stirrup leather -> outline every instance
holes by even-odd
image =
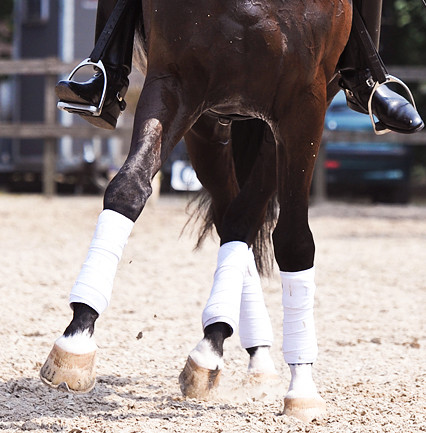
[[[409,98],[412,105],[416,109],[414,98],[409,88],[403,81],[396,77],[386,73],[386,80],[383,82],[375,81],[371,78],[367,80],[367,84],[372,88],[368,103],[368,112],[374,131],[376,135],[382,135],[392,131],[387,128],[380,122],[375,122],[374,116],[372,110],[372,103],[373,97],[375,93],[380,87],[389,83],[397,83],[404,88]]]
[[[102,72],[104,79],[104,84],[101,98],[98,105],[83,104],[61,101],[58,102],[57,107],[62,110],[72,113],[82,114],[96,117],[100,116],[105,101],[107,88],[107,73],[102,60],[95,62],[88,58],[87,58],[74,68],[66,80],[71,81],[73,77],[78,70],[86,66],[91,65],[97,68]]]

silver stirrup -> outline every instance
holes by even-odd
[[[58,101],[57,107],[62,110],[67,111],[71,113],[83,114],[93,116],[100,116],[105,101],[107,86],[107,76],[105,68],[101,60],[97,62],[93,62],[89,57],[80,63],[77,67],[75,67],[66,80],[71,81],[73,76],[75,75],[77,71],[85,66],[91,65],[98,68],[102,73],[104,77],[104,83],[102,95],[98,106],[87,104],[74,103],[70,102]]]
[[[411,92],[407,85],[403,81],[398,78],[391,75],[386,75],[386,81],[382,83],[376,82],[373,87],[370,96],[368,103],[368,110],[372,125],[373,125],[373,129],[376,135],[382,135],[392,131],[387,128],[382,129],[378,129],[379,122],[376,123],[373,116],[372,107],[372,100],[375,93],[380,86],[390,83],[396,83],[401,85],[405,90],[411,101],[410,101],[414,108],[416,109],[415,101]]]

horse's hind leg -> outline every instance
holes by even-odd
[[[275,206],[271,206],[275,201],[272,197],[276,190],[276,149],[275,140],[268,125],[260,120],[252,120],[247,122],[239,122],[234,125],[233,132],[233,144],[236,168],[241,186],[241,190],[238,196],[233,200],[223,218],[221,241],[224,245],[235,240],[241,240],[254,247],[254,242],[257,237],[256,245],[262,244],[262,250],[267,250],[265,234],[269,239],[269,229],[264,229],[264,233],[259,234],[259,230],[266,220],[268,224],[275,224]],[[243,285],[241,295],[239,326],[239,330],[241,345],[251,355],[248,368],[249,377],[256,377],[256,381],[261,381],[268,377],[272,377],[276,375],[275,367],[269,352],[273,339],[272,327],[264,300],[260,279],[252,250],[249,250],[247,267],[243,277]],[[261,251],[257,251],[259,257],[263,255]]]
[[[248,266],[244,276],[240,307],[239,334],[242,347],[249,353],[250,357],[248,368],[249,379],[259,383],[268,378],[277,377],[277,372],[269,351],[273,341],[273,334],[271,322],[269,316],[264,299],[261,283],[252,251],[250,249]]]
[[[275,371],[273,364],[264,348],[272,343],[272,333],[268,315],[264,304],[253,255],[249,249],[264,218],[265,208],[275,188],[275,178],[257,176],[256,181],[257,190],[244,187],[240,193],[231,150],[225,127],[218,133],[219,124],[216,120],[205,117],[198,122],[186,139],[193,164],[201,181],[212,197],[213,218],[221,240],[217,266],[212,290],[203,314],[204,337],[190,354],[184,369],[180,376],[181,391],[187,396],[202,398],[208,396],[210,389],[218,385],[218,378],[222,367],[223,341],[230,336],[240,323],[245,331],[241,337],[253,360],[258,360],[256,366],[259,371],[259,358],[268,359],[268,372]],[[256,162],[253,171],[257,174],[267,159],[271,158],[274,166],[274,143],[263,143],[270,150],[262,152],[262,157],[252,157]],[[260,304],[264,308],[253,316],[252,306]],[[236,222],[238,214],[244,219],[244,229]],[[261,199],[257,200],[256,192],[261,192]],[[264,346],[258,353],[256,344]],[[252,206],[249,197],[259,206]],[[257,327],[260,320],[263,325],[266,319],[266,325]],[[256,365],[251,362],[250,366],[253,371]],[[244,311],[240,317],[240,306]],[[235,230],[229,229],[230,225],[234,226]],[[260,142],[263,137],[263,131],[260,136]],[[246,201],[246,207],[240,207]]]
[[[325,413],[325,402],[318,394],[312,378],[312,364],[317,358],[317,348],[313,311],[315,287],[314,278],[314,241],[308,223],[308,206],[310,185],[315,161],[321,140],[322,126],[326,108],[325,94],[312,94],[299,95],[299,102],[293,106],[293,111],[285,116],[283,124],[279,125],[277,160],[278,168],[278,195],[280,206],[279,218],[273,234],[274,249],[282,280],[284,317],[283,326],[283,349],[285,361],[289,364],[292,376],[289,390],[285,398],[284,413],[308,421]],[[306,128],[305,119],[309,119],[310,127]],[[298,107],[303,110],[303,114],[298,112]]]
[[[231,336],[238,327],[242,347],[246,349],[250,356],[248,369],[249,379],[255,379],[257,383],[267,377],[276,377],[276,370],[269,351],[273,341],[273,334],[269,316],[264,301],[260,280],[252,252],[244,242],[237,241],[224,243],[219,249],[217,266],[212,289],[202,315],[202,320],[204,331],[204,337],[190,353],[185,366],[179,378],[182,393],[186,396],[197,398],[206,398],[212,389],[218,386],[221,371],[223,367],[223,347],[225,339]]]
[[[86,392],[93,388],[95,381],[95,371],[94,367],[96,348],[93,333],[96,319],[108,306],[110,299],[117,266],[134,224],[152,191],[151,181],[175,144],[189,127],[195,109],[190,110],[179,86],[171,76],[157,79],[148,76],[137,110],[130,152],[123,166],[107,188],[104,199],[104,209],[100,215],[87,257],[70,295],[70,304],[74,311],[73,319],[62,336],[58,339],[41,370],[40,375],[44,383],[56,388],[61,386],[74,392]]]
[[[185,136],[189,156],[199,179],[212,198],[211,210],[213,222],[220,233],[223,216],[230,203],[240,191],[234,170],[231,143],[231,125],[219,123],[216,118],[204,114]],[[179,377],[180,387],[183,395],[193,398],[206,398],[210,391],[218,385],[222,367],[223,348],[224,340],[232,334],[232,329],[226,322],[217,322],[203,326],[204,334],[203,338],[191,352],[188,357],[184,368]]]
[[[185,366],[179,378],[182,393],[186,396],[194,398],[206,398],[211,390],[218,385],[220,373],[223,367],[223,348],[224,340],[232,335],[238,326],[239,318],[239,310],[244,274],[247,268],[249,248],[244,242],[229,242],[222,245],[219,250],[216,270],[210,295],[202,315],[202,321],[204,332],[204,337],[190,353]]]

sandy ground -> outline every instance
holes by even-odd
[[[207,402],[182,398],[178,384],[178,376],[189,352],[201,337],[201,312],[209,291],[216,259],[217,239],[209,239],[201,251],[193,252],[194,239],[189,233],[179,236],[186,219],[184,199],[163,198],[147,207],[134,229],[118,270],[111,306],[97,322],[98,362],[98,381],[94,390],[88,395],[72,395],[49,389],[38,379],[38,373],[55,339],[61,335],[72,317],[67,301],[69,291],[84,259],[102,203],[101,197],[65,197],[48,200],[38,196],[18,196],[2,194],[0,198],[0,294],[0,430],[46,432],[195,432],[426,432],[426,271],[425,267],[426,207],[394,207],[336,204],[311,207],[311,224],[317,246],[317,285],[316,318],[320,353],[314,372],[319,389],[328,402],[329,414],[327,419],[307,425],[281,414],[284,396],[289,383],[289,371],[280,354],[282,310],[278,272],[263,282],[266,300],[273,323],[276,342],[271,352],[281,376],[280,381],[260,386],[244,385],[248,356],[240,347],[238,336],[234,336],[225,343],[225,367],[219,391]]]

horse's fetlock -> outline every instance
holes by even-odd
[[[214,352],[221,357],[223,356],[223,350],[224,340],[232,335],[232,329],[227,323],[218,322],[213,324],[206,327],[204,331],[204,339],[209,342]]]
[[[93,336],[95,324],[95,322],[100,315],[92,308],[85,304],[81,303],[72,303],[73,313],[73,318],[71,322],[66,329],[64,333],[64,337],[69,337],[75,335],[79,333],[87,333],[89,337]]]

